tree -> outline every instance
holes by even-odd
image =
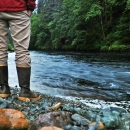
[[[129,44],[129,18],[130,0],[93,0],[65,0],[38,0],[38,6],[37,13],[33,15],[32,20],[32,24],[31,43],[30,48],[46,49],[57,50],[74,50],[78,51],[103,50],[116,50],[112,48],[116,48],[117,50]]]

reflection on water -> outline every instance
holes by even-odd
[[[130,66],[129,68],[130,62],[130,54],[121,54],[113,53],[109,54],[97,53],[74,53],[62,52],[64,53],[57,52],[49,53],[37,51],[31,51],[32,67],[31,84],[31,88],[43,93],[53,95],[71,96],[82,97],[86,97],[102,99],[109,100],[130,100]],[[9,82],[11,87],[12,87],[19,84],[18,83],[15,64],[14,61],[14,53],[9,53]]]

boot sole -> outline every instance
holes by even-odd
[[[5,98],[9,97],[11,94],[0,94],[0,97]]]
[[[41,97],[41,95],[37,95],[39,96],[35,98],[23,97],[19,97],[18,95],[18,100],[25,101],[25,102],[36,101],[40,99]]]

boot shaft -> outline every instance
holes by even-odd
[[[18,67],[17,68],[17,72],[18,76],[19,86],[22,88],[28,88],[29,90],[30,86],[30,79],[31,71],[31,67],[26,68]]]
[[[8,85],[8,67],[6,66],[0,66],[0,97],[8,97],[11,93],[10,94],[10,89]]]
[[[26,68],[18,67],[17,66],[17,71],[19,83],[20,88],[21,86],[21,91],[20,91],[18,99],[24,101],[28,100],[27,99],[31,100],[35,100],[35,101],[40,99],[40,95],[39,95],[35,93],[30,90],[30,79],[31,71],[31,67]]]
[[[0,85],[7,85],[8,87],[8,67],[6,66],[0,66]]]

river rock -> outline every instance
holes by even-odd
[[[116,111],[120,113],[128,113],[127,110],[121,107],[115,106],[110,106],[110,110],[112,111]]]
[[[81,115],[88,119],[92,122],[96,121],[97,113],[94,112],[90,110],[88,111],[86,111]]]
[[[94,122],[88,125],[89,126],[88,130],[104,130],[105,128],[104,124],[101,122]]]
[[[43,127],[48,126],[54,126],[62,128],[67,125],[71,123],[71,113],[69,112],[62,111],[58,112],[51,112],[44,114],[39,115],[39,117],[38,117],[34,120],[29,128],[29,130],[37,130]]]
[[[122,116],[121,120],[120,127],[121,128],[125,130],[130,130],[130,113],[122,113],[121,116]]]
[[[121,114],[122,113],[128,113],[127,110],[121,107],[115,106],[112,106],[108,107],[101,109],[100,113],[107,114],[111,113],[116,111],[116,112]]]
[[[119,127],[120,120],[118,116],[116,115],[111,114],[113,113],[108,113],[110,114],[106,113],[108,114],[103,117],[102,116],[100,120],[105,124],[106,128],[110,129],[114,129]],[[96,118],[96,120],[97,120],[97,119]]]
[[[81,125],[86,126],[90,123],[90,121],[82,116],[78,114],[73,114],[71,118],[75,121],[78,122],[80,122]]]
[[[62,129],[57,127],[51,126],[47,126],[49,127],[43,127],[38,130],[64,130]]]
[[[122,123],[121,118],[121,114],[123,113],[127,113],[127,110],[123,109],[125,108],[119,107],[115,105],[116,106],[113,106],[107,107],[103,109],[99,112],[99,117],[98,115],[96,119],[97,121],[101,121],[106,125],[104,126],[108,129],[112,129],[119,128],[121,121]]]
[[[17,110],[11,109],[4,109],[0,108],[0,130],[9,130],[7,129],[16,130],[25,130],[29,127],[30,123],[26,118],[26,116],[21,112]]]
[[[6,101],[5,99],[4,101],[4,99],[0,97],[0,108],[6,108],[8,104]]]

